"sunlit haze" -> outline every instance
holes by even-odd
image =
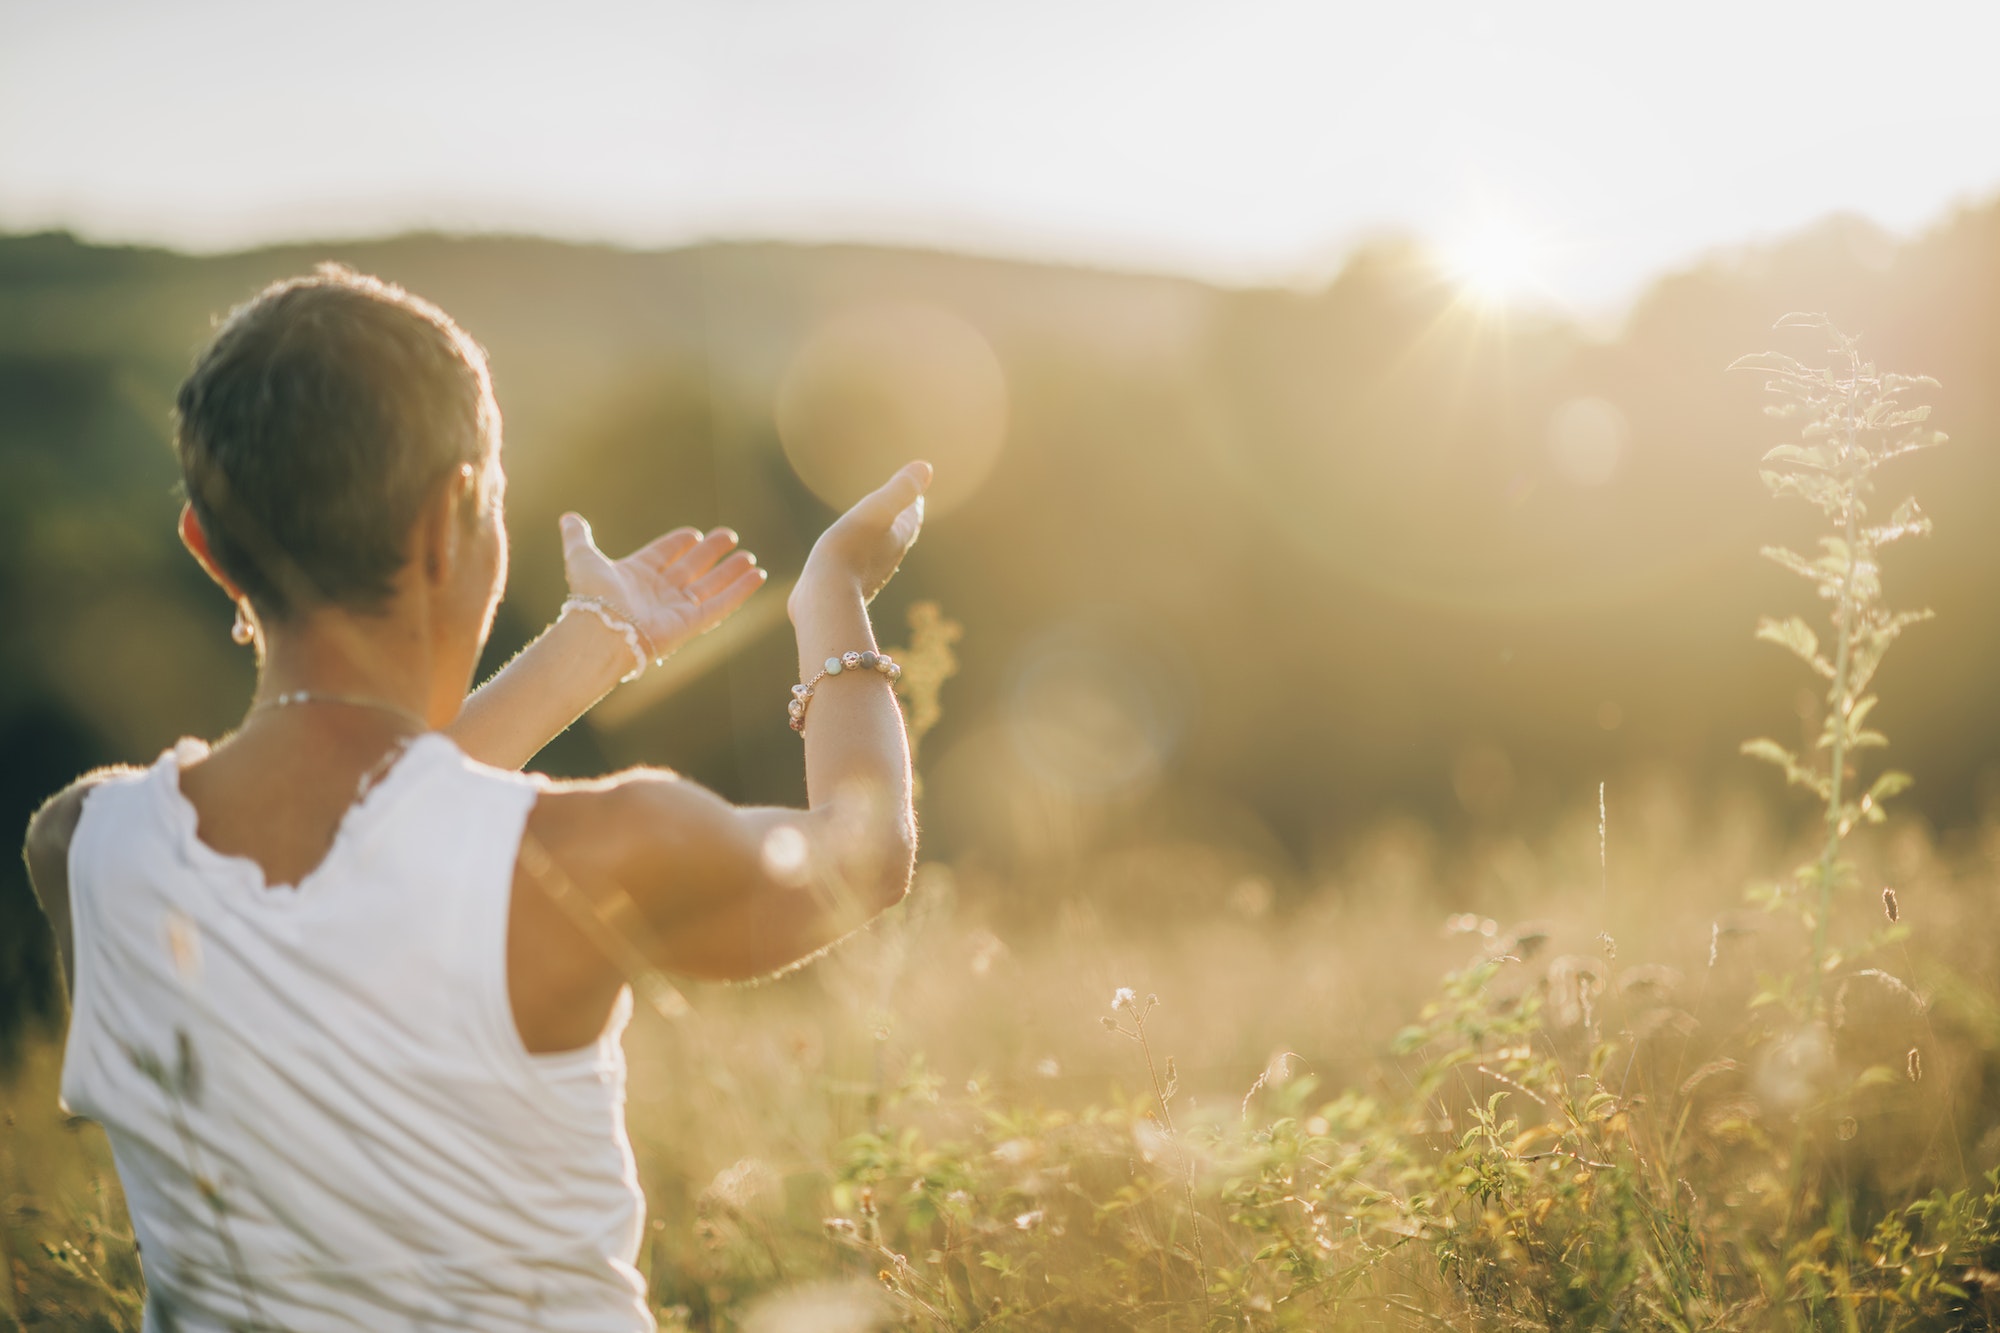
[[[426,227],[542,233],[652,246],[727,235],[896,242],[1251,280],[1311,280],[1368,234],[1400,229],[1484,255],[1467,273],[1484,290],[1535,288],[1574,304],[1613,302],[1661,267],[1844,209],[1905,230],[2000,187],[2000,112],[1985,65],[2000,33],[2000,10],[1971,4],[1833,5],[1148,4],[1033,0],[986,7],[869,0],[836,3],[480,5],[374,0],[335,5],[18,0],[0,9],[0,228],[69,227],[89,236],[205,249]],[[1538,241],[1532,257],[1470,234],[1489,216]]]

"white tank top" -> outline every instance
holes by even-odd
[[[635,1260],[644,1210],[623,1119],[625,1068],[620,1040],[630,993],[595,1046],[548,1057],[528,1053],[513,1024],[504,953],[519,837],[539,791],[534,779],[481,766],[435,732],[419,738],[346,815],[323,862],[295,887],[268,888],[254,861],[220,854],[198,839],[196,812],[179,790],[180,767],[205,751],[187,740],[145,772],[111,779],[88,794],[69,854],[77,974],[62,1080],[64,1106],[106,1128],[142,1252],[150,1330],[548,1330],[583,1333],[653,1330]]]

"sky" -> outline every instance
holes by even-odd
[[[0,0],[0,231],[68,228],[88,237],[214,251],[277,240],[341,238],[415,228],[536,233],[649,247],[724,237],[890,242],[1252,282],[1306,283],[1328,275],[1357,242],[1391,231],[1422,236],[1471,281],[1577,310],[1616,305],[1654,275],[1720,247],[1772,238],[1840,210],[1905,233],[2000,192],[1999,4],[1905,0],[1851,3],[1393,0],[1382,4],[1069,0],[566,0],[565,4],[426,0]]]

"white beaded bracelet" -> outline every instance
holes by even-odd
[[[650,640],[627,613],[606,599],[587,595],[572,594],[563,603],[558,619],[572,610],[584,610],[597,617],[606,627],[624,638],[633,655],[635,665],[632,670],[621,678],[621,684],[636,679],[655,661],[655,654]]]
[[[807,711],[816,689],[825,678],[856,670],[873,670],[887,679],[893,687],[902,675],[902,668],[886,654],[876,651],[849,651],[826,659],[820,670],[808,682],[792,687],[793,698],[788,703],[789,726],[796,732],[803,733]]]

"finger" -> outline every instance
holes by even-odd
[[[655,569],[663,571],[701,540],[702,534],[698,529],[691,527],[681,527],[659,536],[634,552],[630,558],[640,560]]]
[[[905,551],[915,542],[920,532],[925,513],[925,497],[919,496],[913,503],[899,514],[890,526],[891,539]]]
[[[737,533],[725,528],[719,528],[704,536],[677,559],[671,568],[671,573],[685,583],[689,583],[705,574],[724,556],[734,549],[738,541]]]
[[[904,466],[882,486],[855,505],[854,512],[886,529],[904,511],[920,500],[932,480],[933,470],[928,462],[916,461]]]
[[[768,572],[760,567],[751,567],[700,603],[696,622],[701,633],[711,629],[737,610],[768,581]]]
[[[756,568],[756,558],[751,552],[737,551],[700,578],[687,585],[686,592],[698,601],[703,601],[742,576],[746,571]]]

